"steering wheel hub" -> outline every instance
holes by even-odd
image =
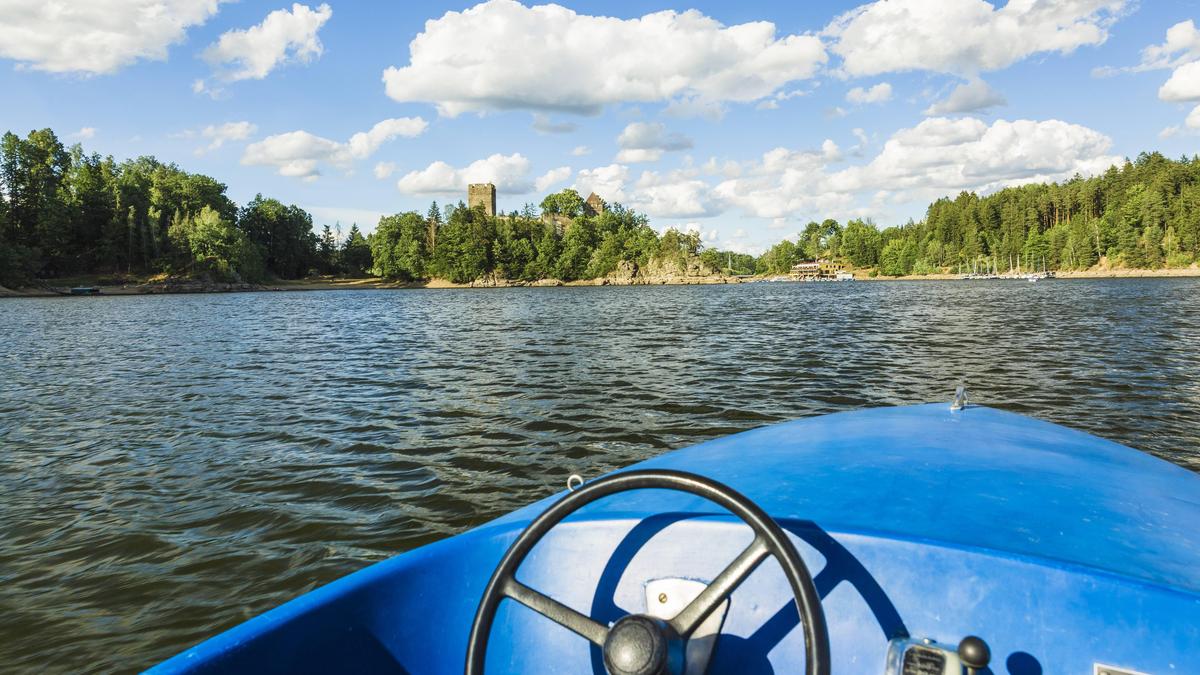
[[[603,649],[606,668],[611,675],[663,675],[682,671],[683,657],[682,641],[665,621],[642,615],[629,615],[617,621],[610,630]]]

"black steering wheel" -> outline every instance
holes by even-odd
[[[483,675],[490,630],[501,599],[510,598],[589,640],[603,650],[605,667],[613,675],[677,675],[683,672],[684,645],[693,632],[769,555],[776,558],[790,583],[803,628],[807,675],[827,675],[831,672],[828,633],[823,610],[811,576],[800,555],[780,526],[761,507],[728,486],[695,474],[670,470],[640,470],[620,473],[594,481],[563,497],[529,524],[504,555],[487,584],[475,616],[467,648],[465,673],[469,675]],[[673,619],[666,621],[643,615],[628,615],[618,620],[611,628],[519,582],[514,575],[525,557],[550,529],[584,505],[615,493],[648,488],[676,490],[700,496],[729,510],[754,530],[755,540]]]

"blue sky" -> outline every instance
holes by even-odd
[[[870,217],[883,226],[920,218],[932,197],[1097,171],[1144,150],[1194,154],[1200,125],[1200,32],[1196,28],[1197,2],[1109,0],[1010,0],[882,0],[872,3],[575,2],[547,7],[502,0],[476,4],[174,0],[91,0],[68,10],[40,0],[0,0],[0,127],[20,133],[49,126],[69,141],[120,159],[147,153],[223,180],[239,204],[260,192],[309,209],[319,225],[356,222],[369,232],[379,215],[463,199],[467,182],[497,182],[500,208],[510,210],[571,185],[646,212],[655,226],[699,229],[708,245],[755,252],[798,231],[809,219]]]

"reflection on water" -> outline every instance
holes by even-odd
[[[1045,282],[766,284],[722,287],[553,288],[482,291],[371,291],[17,300],[0,302],[0,609],[0,663],[23,670],[126,670],[143,667],[309,589],[400,551],[446,536],[560,489],[571,472],[592,476],[676,447],[784,419],[868,406],[949,400],[956,383],[967,382],[976,401],[1091,431],[1200,471],[1200,280],[1049,281]]]

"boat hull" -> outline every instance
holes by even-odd
[[[984,638],[993,650],[992,673],[1091,672],[1096,663],[1142,672],[1200,672],[1200,479],[1191,473],[1122,446],[1046,423],[980,407],[952,413],[944,406],[921,406],[835,415],[768,427],[665,455],[637,466],[690,470],[723,481],[762,505],[790,535],[815,577],[829,627],[834,673],[882,673],[890,640],[902,637],[927,638],[952,646],[969,633]],[[461,672],[472,617],[492,569],[522,529],[554,496],[469,532],[386,560],[279,607],[158,665],[152,672]],[[698,498],[656,490],[622,494],[589,506],[555,529],[534,550],[517,575],[523,582],[604,622],[647,609],[646,582],[666,578],[710,580],[750,542],[750,529]],[[734,593],[708,672],[768,673],[798,671],[805,655],[794,604],[777,564],[767,561]],[[492,672],[603,672],[598,648],[517,604],[505,601],[498,612],[487,658]]]

